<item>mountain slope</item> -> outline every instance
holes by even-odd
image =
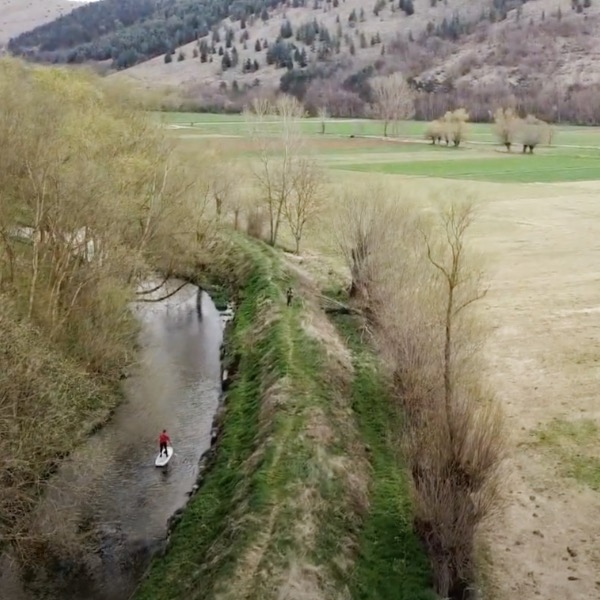
[[[7,43],[9,39],[45,23],[50,22],[62,15],[67,13],[77,6],[77,2],[66,0],[30,0],[26,2],[22,0],[0,0],[0,47]]]
[[[359,16],[362,3],[358,0],[348,0],[314,9],[312,5],[295,8],[280,7],[271,11],[267,21],[248,19],[243,30],[239,21],[224,20],[219,30],[218,41],[214,41],[214,34],[178,48],[168,63],[160,56],[122,72],[145,86],[168,85],[183,91],[191,104],[240,106],[245,99],[243,92],[281,87],[302,97],[311,110],[325,104],[333,115],[363,116],[369,92],[365,82],[373,74],[400,70],[425,92],[417,101],[417,117],[427,119],[435,118],[449,108],[465,104],[475,120],[487,120],[496,106],[511,104],[550,120],[565,120],[582,123],[600,123],[600,113],[594,100],[600,76],[600,1],[594,0],[586,8],[580,0],[579,8],[569,0],[531,0],[510,10],[504,20],[498,20],[497,0],[484,0],[480,3],[457,0],[442,2],[414,0],[414,14],[409,16],[388,2],[376,17],[371,10],[364,10],[364,20],[349,21],[353,11]],[[276,47],[291,43],[292,72],[284,60],[280,68],[269,63],[268,56],[289,20],[293,37],[281,41]],[[333,42],[308,44],[297,38],[302,26],[315,21],[326,28]],[[224,69],[225,50],[232,59],[233,45],[237,55],[237,65]],[[228,28],[233,32],[232,48],[226,49],[225,38]],[[295,59],[306,53],[308,67]]]
[[[67,17],[11,40],[11,50],[37,59],[74,62],[111,60],[113,67],[122,71],[115,76],[130,78],[148,88],[171,86],[188,107],[200,106],[240,108],[249,95],[281,89],[301,97],[312,111],[325,104],[333,115],[363,116],[368,109],[370,76],[401,70],[422,93],[417,102],[417,117],[431,119],[455,105],[465,105],[476,120],[487,120],[497,104],[510,104],[548,119],[586,123],[600,122],[600,111],[593,100],[600,77],[600,0],[426,0],[291,0],[285,4],[272,0],[102,0],[74,11]],[[127,9],[129,20],[119,17]],[[107,24],[98,25],[103,14]]]

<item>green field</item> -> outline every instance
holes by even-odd
[[[421,177],[506,183],[551,183],[600,180],[600,128],[556,126],[552,147],[537,147],[534,155],[522,155],[520,146],[516,144],[511,155],[495,142],[492,127],[488,124],[471,124],[466,142],[459,148],[427,144],[423,138],[425,123],[411,121],[400,124],[397,137],[382,138],[382,124],[376,121],[361,119],[331,119],[327,122],[325,135],[320,135],[321,125],[318,119],[310,118],[302,121],[301,127],[309,143],[310,151],[324,165],[339,172],[341,170]],[[248,130],[241,115],[229,115],[186,113],[155,113],[165,124],[179,126],[169,131],[188,149],[205,144],[207,139],[211,139],[221,146],[221,151],[231,156],[252,158],[253,150],[250,140],[240,141],[247,135]]]
[[[158,118],[169,124],[198,128],[204,133],[231,135],[243,135],[245,131],[244,118],[240,115],[194,113],[156,113]],[[578,126],[558,125],[554,127],[554,133],[553,146],[563,147],[576,146],[600,149],[600,128]],[[383,127],[381,123],[375,120],[363,119],[328,119],[326,126],[326,135],[346,136],[355,135],[381,136],[383,132]],[[474,123],[469,125],[469,140],[474,144],[496,144],[491,124]],[[402,122],[397,132],[400,138],[415,139],[423,139],[426,123],[415,121]],[[303,131],[308,134],[320,134],[321,124],[318,118],[308,118],[303,121]]]
[[[588,156],[543,155],[527,155],[501,158],[468,158],[464,160],[432,160],[424,161],[382,162],[367,164],[345,164],[334,168],[357,171],[416,176],[497,182],[548,183],[567,181],[594,180],[600,179],[600,157]]]

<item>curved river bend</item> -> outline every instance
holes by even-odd
[[[16,570],[8,568],[5,560],[0,578],[1,597],[7,600],[37,600],[41,598],[60,598],[64,600],[127,600],[152,555],[164,543],[168,518],[185,503],[197,476],[199,458],[210,446],[212,425],[221,390],[220,373],[220,347],[222,342],[223,320],[209,296],[188,284],[169,298],[157,303],[137,303],[134,310],[142,322],[140,360],[124,384],[126,399],[118,408],[108,425],[95,435],[64,464],[52,481],[47,495],[36,513],[36,527],[61,549],[61,558],[54,563],[52,576],[34,579],[25,589],[18,582]],[[158,449],[158,434],[164,427],[170,433],[175,452],[167,469],[158,469],[153,465]],[[85,549],[68,550],[75,533],[89,537]],[[173,281],[154,295],[160,296],[176,289],[182,282]],[[201,318],[198,309],[198,293],[201,299]]]

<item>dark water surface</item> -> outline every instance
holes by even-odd
[[[201,292],[202,319],[197,314],[198,287],[187,285],[173,296],[159,303],[140,303],[134,308],[142,323],[140,361],[124,384],[126,400],[117,410],[110,423],[72,456],[52,480],[49,490],[36,515],[37,528],[61,549],[61,558],[51,576],[24,587],[17,583],[16,568],[8,568],[8,560],[3,560],[0,578],[0,599],[5,600],[37,600],[44,597],[65,600],[127,600],[153,552],[165,539],[167,519],[184,504],[197,476],[199,458],[210,445],[211,428],[220,393],[220,348],[223,328],[220,316],[209,296]],[[170,433],[175,453],[166,469],[158,469],[153,465],[158,449],[158,434],[164,427]],[[87,532],[89,542],[84,552],[79,545],[68,551],[73,536],[81,536],[81,531]],[[179,282],[170,282],[170,289],[175,289]]]

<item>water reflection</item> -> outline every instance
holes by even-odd
[[[222,323],[214,304],[204,292],[201,297],[202,319],[197,314],[197,288],[188,285],[163,302],[137,304],[135,310],[142,322],[140,361],[125,384],[126,401],[117,410],[110,424],[95,436],[68,461],[53,480],[46,498],[37,512],[37,529],[58,536],[66,536],[88,526],[93,530],[94,552],[81,558],[93,583],[89,580],[85,593],[71,585],[59,590],[61,600],[123,600],[128,598],[135,584],[135,574],[126,556],[134,547],[142,556],[140,569],[148,558],[146,550],[165,536],[167,519],[184,503],[196,477],[199,458],[210,445],[210,433],[220,391],[220,371],[219,352],[222,339]],[[157,469],[153,463],[158,450],[158,434],[164,428],[170,433],[175,453],[166,469]],[[15,589],[7,600],[37,600],[39,593]],[[6,572],[0,578],[0,589],[7,590],[10,577]],[[177,281],[168,285],[174,290]]]

